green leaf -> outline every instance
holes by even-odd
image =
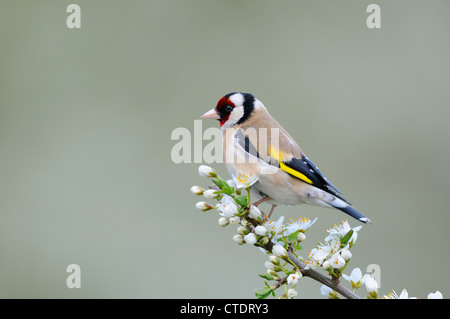
[[[344,245],[345,246],[351,238],[354,232],[352,229],[345,235],[346,236],[341,237],[340,242],[341,240],[341,245]]]
[[[230,187],[226,185],[224,185],[222,189],[222,190],[225,194],[230,195],[234,193],[234,192],[233,188]]]
[[[269,280],[273,280],[274,278],[273,276],[267,273],[263,274],[261,274],[257,275],[265,279]]]
[[[213,183],[220,189],[224,188],[223,187],[223,182],[222,180],[218,180],[212,179]]]
[[[297,236],[299,232],[300,231],[295,231],[297,232],[292,233],[289,235],[287,237],[288,242],[293,242],[297,241]]]
[[[247,206],[247,196],[238,195],[234,197],[235,200],[238,205],[245,207]]]
[[[263,299],[267,298],[270,294],[274,292],[272,288],[270,287],[264,287],[266,288],[259,289],[255,291],[255,295],[257,299]]]

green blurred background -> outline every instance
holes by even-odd
[[[188,191],[192,185],[208,186],[207,180],[197,175],[198,164],[173,164],[171,132],[179,126],[193,130],[194,120],[215,105],[218,98],[231,91],[252,92],[267,106],[273,116],[293,135],[308,155],[356,207],[374,222],[361,230],[348,270],[377,263],[381,268],[381,294],[406,288],[412,296],[424,297],[437,290],[450,297],[449,253],[450,127],[447,120],[450,115],[450,1],[376,1],[381,7],[381,29],[366,28],[366,6],[375,1],[209,1],[205,0],[115,1],[0,1],[0,298],[254,298],[253,288],[262,288],[265,256],[251,246],[238,246],[231,240],[235,227],[219,228],[216,213],[201,213],[194,208],[199,199]],[[275,214],[290,217],[307,216],[320,219],[307,234],[306,251],[326,236],[325,228],[347,217],[340,212],[316,207],[279,207]],[[81,29],[66,28],[66,7],[73,2],[81,6]],[[299,298],[320,298],[320,284],[306,278],[299,283]],[[66,266],[73,263],[81,266],[81,289],[66,288]],[[216,121],[203,121],[203,128],[218,126]],[[223,163],[214,166],[223,175],[227,175]]]

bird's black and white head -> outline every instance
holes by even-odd
[[[254,110],[262,106],[262,103],[255,98],[251,93],[232,92],[227,94],[220,99],[217,104],[216,107],[202,115],[201,118],[210,118],[219,120],[221,128],[227,128],[244,123],[252,114]]]

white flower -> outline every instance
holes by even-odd
[[[239,211],[238,206],[232,197],[227,195],[224,195],[221,201],[217,206],[217,207],[221,213],[220,214],[221,216],[231,218],[229,217],[234,217]]]
[[[190,190],[193,194],[200,195],[202,195],[204,191],[204,189],[198,186],[192,186]]]
[[[332,238],[332,241],[323,243],[319,242],[319,243],[317,247],[312,249],[308,255],[311,262],[316,265],[321,265],[325,259],[329,256],[333,254],[340,248],[340,244],[339,239],[335,238]]]
[[[252,205],[250,208],[249,217],[250,218],[258,221],[262,221],[262,216],[261,212],[257,207]]]
[[[204,165],[200,165],[198,169],[199,174],[204,177],[216,177],[217,175],[215,171],[211,167]]]
[[[240,217],[231,217],[229,220],[231,225],[236,225],[240,224]]]
[[[246,188],[253,185],[258,180],[258,176],[254,175],[251,173],[249,174],[238,174],[233,176],[233,180],[237,188]]]
[[[196,208],[202,211],[206,211],[211,209],[212,207],[205,202],[201,201],[196,203]]]
[[[239,235],[234,235],[233,238],[233,242],[234,240],[237,244],[242,245],[245,243],[243,236],[238,234]]]
[[[351,252],[347,249],[343,249],[340,253],[342,257],[345,261],[348,261],[352,256]]]
[[[287,284],[289,284],[296,285],[298,281],[302,276],[300,272],[295,272],[297,273],[293,273],[288,276],[287,280]]]
[[[383,296],[382,299],[418,299],[415,297],[409,297],[409,295],[406,289],[403,289],[399,296],[395,291],[393,291],[388,294]]]
[[[356,241],[358,235],[357,233],[362,227],[363,226],[359,226],[352,228],[351,228],[349,224],[346,220],[344,221],[343,221],[337,225],[333,225],[331,228],[327,229],[328,234],[330,235],[325,238],[325,241],[331,241],[333,237],[339,237],[337,238],[344,237],[350,230],[354,230],[352,236],[348,242],[352,244],[353,245]]]
[[[272,220],[268,220],[262,225],[267,228],[268,232],[272,235],[272,241],[275,242],[278,238],[282,237],[282,235],[285,229],[284,226],[283,222],[284,220],[284,216],[281,216],[276,222]]]
[[[340,269],[344,267],[346,263],[344,259],[343,259],[339,253],[335,253],[330,259],[329,261],[331,265],[334,269]]]
[[[306,267],[307,269],[312,268],[314,268],[323,264],[325,259],[328,255],[328,252],[324,250],[321,248],[312,248],[308,254],[308,259],[306,262]]]
[[[255,230],[255,234],[259,236],[264,236],[266,235],[268,231],[266,227],[259,225],[260,226],[256,226]]]
[[[314,248],[311,250],[312,258],[320,264],[322,264],[326,257],[329,255],[330,251],[329,247],[325,246],[321,246],[323,247]]]
[[[225,194],[220,201],[224,206],[231,205],[237,205],[234,199],[230,196]]]
[[[398,299],[418,299],[414,297],[409,297],[409,295],[406,289],[403,289],[401,293],[398,297]]]
[[[370,275],[366,275],[363,277],[362,273],[360,269],[361,268],[354,268],[349,276],[345,274],[342,275],[344,279],[350,282],[352,286],[352,288],[360,288],[365,282],[365,281],[369,276]]]
[[[291,299],[292,299],[297,296],[297,291],[295,289],[291,288],[289,289],[288,289],[287,293],[287,297]]]
[[[327,286],[323,285],[322,285],[320,289],[321,294],[331,299],[335,299],[339,298],[337,292],[336,292]]]
[[[278,244],[277,244],[273,246],[272,251],[273,254],[278,257],[287,257],[287,253],[286,249],[282,246]]]
[[[429,293],[427,297],[427,299],[443,299],[443,296],[441,292],[437,291],[434,293]]]
[[[377,292],[378,288],[378,284],[374,278],[369,276],[368,276],[365,281],[365,285],[368,293]]]
[[[238,206],[236,205],[226,205],[223,211],[223,215],[227,217],[234,217],[238,212],[239,214]]]
[[[341,244],[339,238],[334,236],[329,239],[331,240],[324,243],[319,242],[317,247],[312,249],[308,254],[308,259],[306,263],[307,268],[314,268],[321,265],[327,257],[331,256],[337,252],[339,252],[341,247],[340,246]]]
[[[257,242],[256,235],[254,233],[250,233],[244,236],[244,238],[245,242],[249,244],[254,244]]]
[[[225,227],[230,223],[228,219],[224,217],[220,217],[222,218],[219,218],[218,222],[221,227]]]
[[[396,299],[399,297],[393,292],[389,293],[386,295],[384,295],[380,298],[383,299]]]
[[[286,225],[286,230],[283,236],[287,236],[297,231],[304,232],[308,230],[317,220],[318,218],[313,219],[315,220],[309,220],[311,219],[300,217],[302,218],[291,220],[290,218],[287,227]]]
[[[213,189],[210,189],[205,191],[204,190],[203,194],[206,198],[211,199],[217,198],[220,195],[216,193],[217,191]]]

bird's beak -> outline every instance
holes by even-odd
[[[212,109],[201,116],[200,118],[217,119],[217,120],[221,118],[220,117],[216,110],[214,108]]]

